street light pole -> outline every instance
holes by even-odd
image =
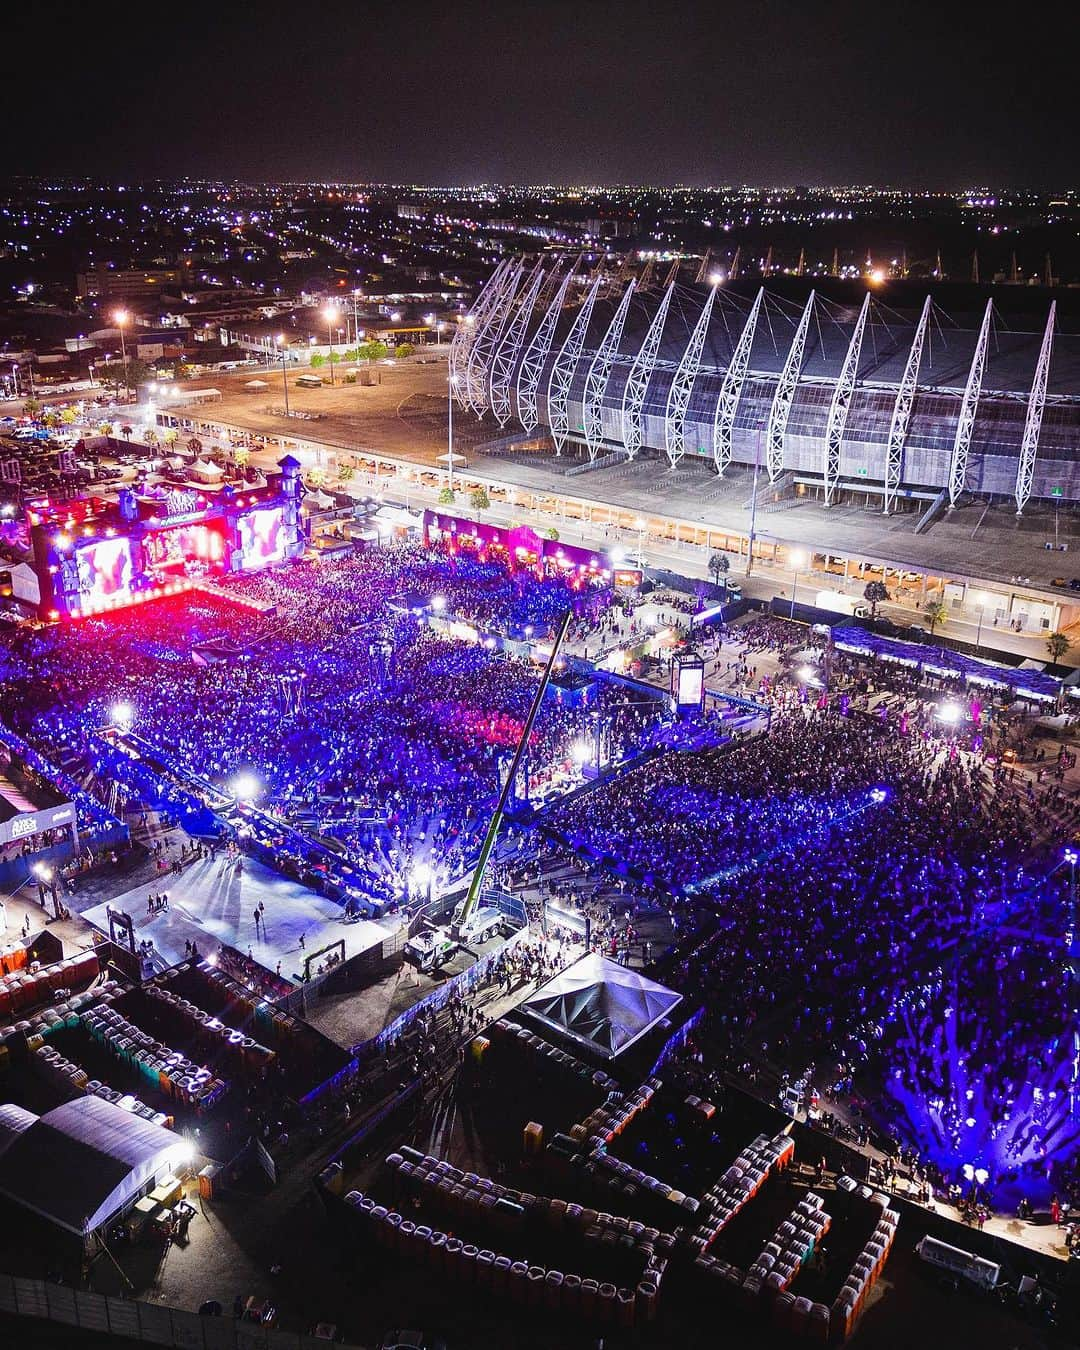
[[[797,584],[800,570],[806,561],[803,555],[799,552],[794,552],[791,558],[791,562],[793,567],[793,576],[792,595],[789,618],[793,620],[797,589]]]
[[[453,493],[453,464],[454,460],[453,437],[453,408],[455,389],[457,378],[456,374],[448,377],[449,392],[448,407],[448,490]]]
[[[323,313],[328,325],[328,335],[329,359],[331,379],[331,386],[335,385],[335,377],[333,355],[334,357],[333,327],[334,323],[339,316],[339,312],[336,306],[329,304]]]
[[[276,340],[280,353],[282,369],[285,413],[286,418],[290,417],[286,366],[285,343],[283,335],[279,335]]]
[[[115,317],[120,333],[122,352],[122,362],[124,378],[125,398],[129,390],[125,335],[124,330],[128,315],[125,311],[117,311]]]

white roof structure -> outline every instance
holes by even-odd
[[[245,382],[243,387],[248,390],[255,391],[264,390],[270,386],[267,381],[256,378]]]
[[[217,465],[211,461],[203,459],[197,459],[190,467],[189,472],[193,478],[215,481],[223,476],[223,470]]]
[[[625,967],[596,954],[583,958],[548,982],[522,1004],[522,1011],[563,1036],[567,1036],[605,1058],[613,1059],[647,1033],[682,1001],[682,996]]]
[[[0,1106],[0,1194],[73,1233],[83,1237],[97,1230],[141,1193],[149,1182],[191,1159],[191,1145],[181,1137],[96,1096],[84,1096],[62,1105],[40,1117],[11,1105]]]

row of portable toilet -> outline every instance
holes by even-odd
[[[580,1142],[595,1141],[610,1143],[627,1128],[634,1119],[649,1106],[662,1084],[660,1079],[651,1078],[627,1095],[618,1090],[610,1092],[602,1106],[596,1108],[586,1116],[584,1120],[572,1126],[568,1132],[570,1137]]]
[[[885,1196],[871,1195],[872,1202],[880,1207],[880,1215],[870,1238],[854,1262],[846,1280],[832,1307],[832,1321],[838,1337],[845,1338],[852,1330],[874,1285],[880,1277],[894,1242],[899,1221],[899,1212],[888,1208]]]
[[[826,1304],[816,1303],[804,1297],[797,1297],[788,1290],[779,1291],[770,1300],[768,1287],[757,1277],[744,1272],[738,1267],[702,1251],[695,1259],[695,1269],[705,1276],[712,1287],[717,1287],[732,1301],[752,1310],[768,1311],[774,1325],[785,1330],[806,1336],[821,1344],[829,1341],[831,1324],[830,1311]]]
[[[99,1005],[81,1015],[81,1021],[90,1035],[147,1080],[152,1088],[202,1111],[212,1109],[225,1094],[228,1085],[208,1069],[188,1060],[183,1054],[152,1038],[112,1007]]]
[[[735,1161],[704,1194],[701,1206],[707,1215],[693,1233],[692,1242],[700,1250],[707,1249],[726,1225],[757,1193],[773,1170],[780,1171],[787,1167],[794,1157],[794,1143],[788,1136],[782,1133],[772,1138],[762,1134],[740,1153]]]
[[[0,976],[7,976],[19,972],[27,966],[29,959],[28,949],[24,942],[20,941],[0,949]]]
[[[678,1217],[684,1221],[693,1219],[700,1209],[700,1201],[668,1183],[607,1153],[605,1145],[600,1145],[588,1157],[582,1167],[583,1175],[617,1191],[628,1204],[643,1203],[650,1207],[650,1212],[665,1213],[669,1206],[680,1212]]]
[[[406,1195],[433,1203],[449,1214],[486,1218],[494,1228],[510,1231],[534,1223],[558,1230],[569,1229],[586,1235],[595,1229],[612,1234],[615,1240],[628,1239],[629,1244],[645,1254],[669,1255],[676,1245],[673,1234],[620,1215],[614,1215],[572,1202],[519,1191],[473,1173],[465,1173],[445,1162],[411,1149],[404,1148],[387,1156],[386,1164],[396,1175]]]
[[[574,1073],[581,1078],[589,1081],[603,1093],[619,1089],[619,1083],[604,1071],[596,1069],[555,1046],[527,1028],[514,1024],[504,1018],[499,1020],[488,1030],[493,1041],[513,1041],[518,1049],[526,1051],[563,1071]]]
[[[88,1095],[97,1096],[120,1106],[135,1115],[152,1123],[165,1126],[171,1123],[171,1118],[142,1102],[134,1095],[121,1093],[98,1080],[90,1079],[86,1071],[79,1065],[69,1060],[54,1048],[47,1045],[39,1045],[32,1057],[32,1062],[44,1075],[62,1087],[67,1087]]]
[[[212,1054],[220,1052],[249,1072],[264,1075],[276,1057],[275,1052],[239,1030],[232,1028],[188,1000],[159,987],[151,985],[146,988],[146,993],[176,1017],[178,1029],[191,1036]]]
[[[34,1016],[0,1028],[0,1068],[34,1050],[52,1033],[65,1027],[78,1027],[81,1012],[120,992],[120,985],[111,981],[104,985],[38,1011]]]
[[[90,950],[73,957],[35,970],[27,969],[0,978],[0,1018],[23,1015],[43,1002],[51,1001],[59,990],[78,992],[98,976],[100,969],[97,954]]]
[[[294,1034],[297,1028],[296,1020],[287,1014],[277,1012],[273,1005],[260,995],[255,993],[221,969],[203,960],[196,963],[184,963],[155,977],[151,984],[164,988],[173,980],[183,977],[190,972],[196,972],[196,977],[204,980],[225,1007],[220,1020],[241,1025],[254,1018],[260,1025],[259,1035],[269,1035],[271,1039]]]
[[[345,1202],[370,1228],[375,1241],[385,1248],[419,1262],[455,1280],[531,1308],[541,1308],[628,1328],[656,1317],[659,1287],[644,1278],[636,1290],[520,1261],[490,1249],[482,1249],[424,1225],[418,1225],[354,1190],[345,1195]]]
[[[765,1289],[775,1295],[789,1288],[801,1268],[811,1260],[819,1244],[831,1226],[831,1216],[823,1209],[821,1198],[810,1192],[798,1204],[788,1217],[778,1227],[750,1268],[748,1274],[761,1280]]]

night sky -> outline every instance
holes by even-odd
[[[11,7],[4,17],[6,58],[0,88],[5,163],[9,172],[106,175],[129,180],[148,175],[455,184],[481,181],[687,184],[860,182],[950,188],[979,184],[1057,188],[1076,185],[1075,51],[1079,28],[1069,6],[998,6],[772,1],[760,4],[512,0],[388,0],[379,4],[251,4],[228,0],[223,5],[41,3]]]

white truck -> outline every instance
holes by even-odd
[[[984,1289],[994,1289],[1000,1278],[1000,1266],[986,1259],[950,1245],[928,1235],[921,1238],[914,1250],[922,1261],[968,1281]]]
[[[440,968],[461,948],[486,941],[504,926],[505,916],[497,907],[480,904],[464,922],[455,921],[448,927],[438,926],[425,929],[405,942],[403,949],[404,960],[421,971],[427,972]]]
[[[822,590],[817,592],[814,604],[816,608],[840,614],[862,618],[869,617],[870,610],[867,604],[858,598],[847,595],[842,592],[827,590]]]

